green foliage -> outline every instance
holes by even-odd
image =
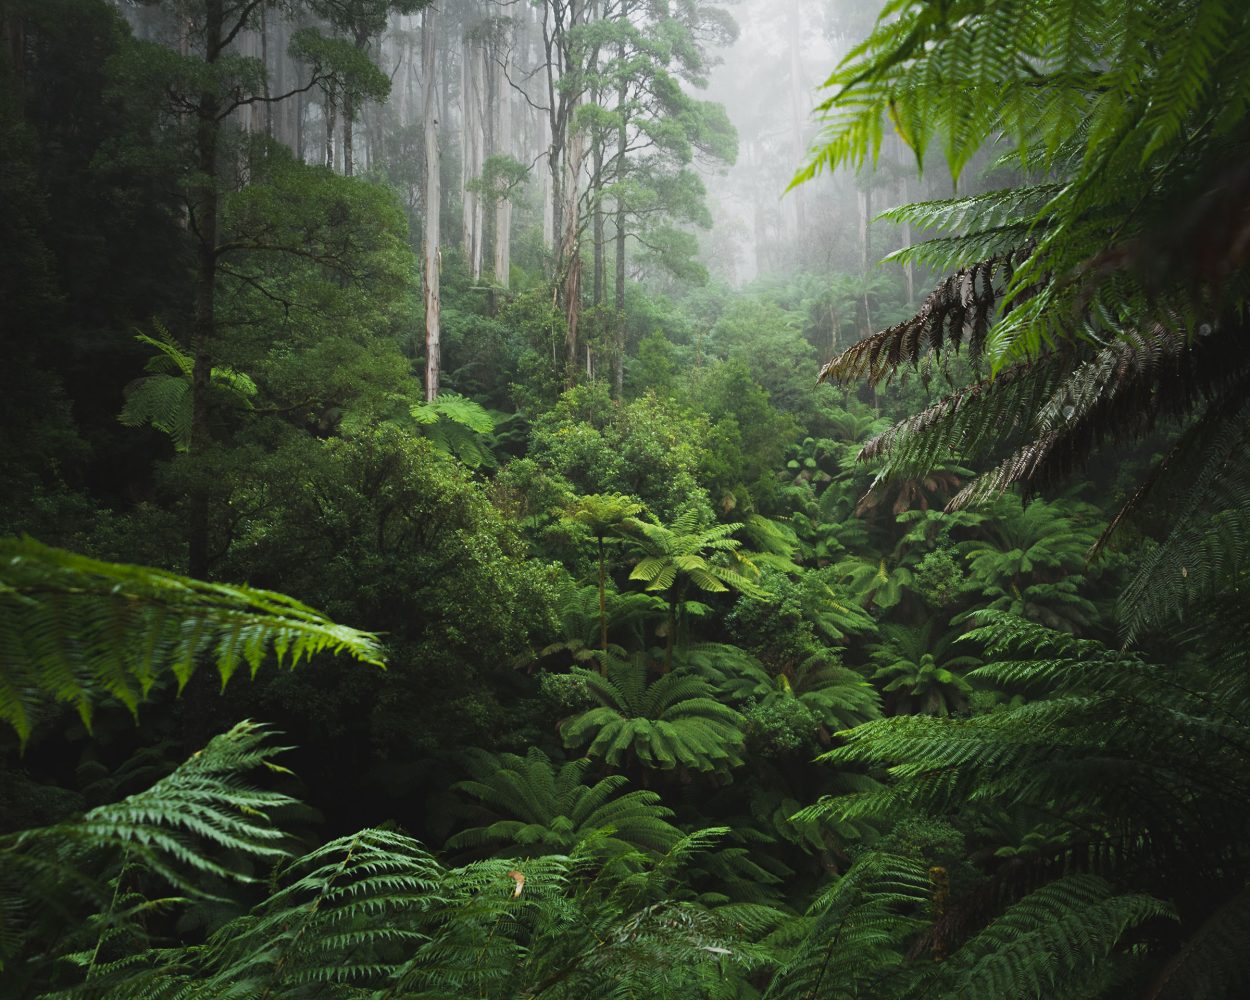
[[[699,468],[705,454],[706,418],[683,409],[675,401],[648,394],[621,407],[613,404],[604,383],[591,383],[565,392],[555,406],[535,419],[530,440],[529,456],[545,469],[560,475],[579,493],[586,495],[614,492],[636,497],[660,517],[667,517],[700,500]]]
[[[566,653],[578,664],[601,664],[604,659],[601,631],[605,626],[609,633],[624,629],[634,629],[665,614],[666,606],[662,599],[652,595],[629,591],[619,592],[614,589],[604,589],[601,618],[600,595],[598,586],[568,587],[560,593],[557,611],[560,624],[557,640],[542,648],[538,654],[540,658]],[[607,652],[614,655],[624,653],[620,646],[609,645]]]
[[[839,583],[865,608],[876,608],[887,610],[899,604],[913,579],[912,571],[906,566],[891,566],[886,558],[874,560],[860,556],[849,556],[836,563],[832,570]]]
[[[247,784],[240,776],[260,768],[289,774],[271,760],[281,749],[264,745],[264,728],[243,722],[211,742],[151,788],[51,826],[7,835],[0,842],[0,913],[4,914],[0,970],[19,956],[36,967],[48,962],[48,942],[64,947],[84,942],[88,950],[68,957],[70,963],[105,980],[131,963],[109,963],[116,947],[142,940],[141,925],[149,911],[188,905],[193,897],[206,897],[205,884],[262,881],[249,871],[252,864],[272,864],[286,856],[285,835],[271,824],[275,816],[294,802],[288,796]],[[138,882],[141,871],[186,896],[148,900],[120,889],[120,881]],[[101,910],[79,927],[84,907]]]
[[[871,686],[858,673],[843,666],[830,651],[810,652],[800,663],[789,665],[783,671],[771,677],[756,660],[733,647],[702,644],[689,650],[681,659],[713,682],[719,691],[741,703],[753,736],[779,750],[793,751],[829,741],[829,734],[880,715],[879,699]]]
[[[644,554],[631,571],[630,579],[645,582],[647,591],[660,592],[674,591],[682,596],[690,586],[705,592],[726,592],[732,589],[751,596],[762,593],[751,578],[752,571],[749,556],[738,554],[742,543],[730,536],[743,527],[739,523],[699,527],[697,512],[680,514],[671,527],[635,519],[629,521],[628,528],[636,537],[636,543]]]
[[[779,412],[772,406],[768,392],[754,381],[747,364],[737,359],[698,369],[691,377],[686,392],[708,415],[711,425],[711,448],[714,467],[707,470],[715,494],[736,508],[746,508],[753,498],[764,501],[770,499],[765,491],[784,455],[784,443],[797,435],[797,427],[793,417]]]
[[[1016,618],[986,612],[973,636],[985,646],[988,663],[970,675],[1031,699],[962,720],[902,716],[869,723],[845,734],[848,742],[828,755],[830,760],[887,766],[893,780],[887,788],[825,801],[810,814],[830,812],[844,818],[912,814],[977,816],[986,805],[1015,814],[1048,816],[1053,825],[1050,844],[1026,865],[1009,863],[994,875],[993,892],[1022,900],[967,945],[967,958],[942,964],[956,976],[950,992],[978,988],[996,996],[1008,980],[1025,986],[1085,975],[1089,968],[1065,960],[1078,941],[1101,957],[1128,928],[1172,909],[1141,894],[1172,903],[1181,922],[1179,936],[1147,922],[1134,953],[1176,963],[1178,974],[1188,950],[1206,948],[1209,920],[1226,904],[1234,921],[1245,876],[1236,839],[1214,832],[1245,807],[1226,776],[1241,769],[1241,725],[1223,707],[1245,704],[1246,684],[1238,653],[1203,668],[1190,664],[1188,683],[1177,683],[1174,668],[1153,666],[1139,657]],[[985,896],[974,891],[951,901],[947,921],[934,929],[934,948],[979,916]],[[1208,952],[1216,968],[1184,972],[1197,982],[1232,981],[1244,974],[1234,954]],[[1027,896],[1026,867],[1047,885]],[[1160,796],[1183,796],[1162,810]],[[1198,841],[1205,844],[1200,857],[1190,850]]]
[[[816,899],[802,922],[784,930],[780,943],[787,945],[787,953],[766,996],[780,1000],[886,994],[904,959],[907,937],[922,925],[917,917],[909,915],[925,904],[930,888],[929,874],[922,862],[889,854],[867,854]]]
[[[1031,618],[1053,627],[1073,630],[1090,622],[1096,612],[1093,604],[1080,593],[1088,554],[1098,534],[1090,508],[1071,504],[1062,506],[1038,500],[1022,508],[1008,501],[1001,501],[994,509],[995,519],[982,526],[989,529],[984,539],[961,543],[958,547],[969,568],[968,587],[979,592],[987,607]]]
[[[466,185],[465,191],[479,193],[492,203],[511,199],[515,189],[529,178],[529,168],[511,156],[499,154],[488,155],[483,164],[481,177],[470,180]]]
[[[323,615],[286,596],[249,587],[207,583],[149,568],[103,562],[45,546],[29,539],[0,539],[0,633],[5,637],[0,685],[0,714],[25,742],[44,702],[70,702],[89,727],[93,709],[103,695],[119,699],[134,713],[160,677],[169,674],[183,687],[204,658],[214,661],[223,685],[244,664],[254,676],[272,649],[279,665],[295,666],[322,651],[344,652],[364,662],[381,665],[377,636],[333,623]]]
[[[957,633],[944,636],[934,641],[932,629],[910,629],[887,625],[881,629],[883,641],[873,649],[872,658],[877,667],[872,679],[882,682],[882,689],[896,710],[932,715],[947,716],[964,708],[973,689],[960,671],[977,664],[976,658],[970,655],[952,655],[952,647],[960,637]]]
[[[1150,629],[1159,630],[1182,619],[1200,614],[1204,606],[1232,602],[1231,612],[1235,613],[1239,585],[1245,576],[1250,510],[1250,477],[1242,456],[1248,416],[1245,411],[1205,429],[1199,424],[1173,447],[1172,459],[1176,467],[1170,470],[1171,489],[1163,492],[1170,508],[1182,511],[1168,526],[1161,543],[1144,552],[1134,575],[1119,597],[1118,611],[1126,636],[1130,642]]]
[[[177,451],[186,453],[191,443],[192,411],[191,383],[193,371],[193,359],[182,350],[167,329],[157,323],[158,338],[137,334],[136,340],[157,350],[145,366],[151,374],[130,384],[127,388],[126,402],[118,417],[124,426],[136,427],[148,424],[169,436]],[[254,382],[245,374],[228,369],[214,367],[210,375],[210,384],[219,391],[219,395],[236,407],[248,409],[258,390]]]
[[[1096,876],[1076,874],[1064,876],[1015,902],[942,964],[933,985],[925,984],[939,996],[981,998],[1034,997],[1048,992],[1076,996],[1106,984],[1108,967],[1127,932],[1152,919],[1172,915],[1169,906],[1141,894],[1117,894],[1105,880]]]
[[[495,429],[495,419],[478,403],[465,397],[451,393],[442,393],[436,400],[416,404],[410,408],[410,414],[435,447],[442,452],[453,455],[470,468],[484,466],[493,467],[498,463],[493,455],[482,443]]]
[[[482,284],[446,225],[441,252],[445,394],[421,404],[420,284],[411,240],[424,226],[413,23],[423,0],[106,4],[99,0],[7,0],[0,28],[0,291],[13,332],[0,376],[0,514],[8,525],[116,565],[22,542],[0,542],[0,711],[19,733],[0,749],[0,955],[6,996],[545,998],[1240,997],[1250,985],[1247,828],[1246,389],[1247,13],[1234,1],[889,0],[871,36],[836,73],[820,166],[868,161],[890,131],[922,161],[941,146],[964,191],[861,217],[916,187],[896,162],[756,219],[755,237],[719,224],[702,261],[694,232],[711,221],[697,157],[731,161],[736,141],[722,109],[695,97],[732,26],[711,2],[537,5],[559,41],[560,155],[587,141],[572,222],[601,307],[582,316],[578,341],[602,377],[620,361],[625,382],[564,382],[571,285],[554,289],[527,127],[506,150],[501,119],[476,132],[468,100],[533,71],[521,21],[447,4],[437,43],[466,73],[437,73],[447,211],[472,193],[515,218],[509,289]],[[368,137],[368,177],[322,168],[312,125],[351,128]],[[250,722],[204,744],[242,716],[268,717],[292,736],[311,809],[287,796],[294,781]],[[211,585],[128,564],[177,565],[191,520],[206,527],[202,556]],[[378,661],[385,635],[388,672],[326,658],[314,672],[257,670],[330,650]],[[210,332],[187,263],[201,249],[216,262]],[[626,236],[625,298],[610,305],[611,238]],[[877,12],[859,1],[824,14],[832,38]],[[1110,446],[1078,494],[1036,500]],[[214,56],[203,45],[216,7],[235,33]],[[255,680],[208,697],[212,664],[223,682],[246,665]],[[897,246],[896,225],[920,236],[874,271],[870,254]],[[214,246],[203,246],[202,195],[218,201]],[[208,432],[189,449],[193,373],[200,416]],[[903,302],[926,271],[937,286],[915,309]],[[795,5],[799,43],[822,14]],[[261,588],[290,592],[365,634]],[[696,289],[708,260],[729,284]],[[1112,648],[1113,608],[1134,647]],[[267,100],[303,87],[298,108]],[[211,131],[213,160],[190,154]]]
[[[632,854],[623,867],[601,865],[602,839],[590,834],[584,851],[523,861],[499,860],[448,868],[413,838],[390,830],[368,829],[332,841],[290,861],[269,814],[292,803],[285,795],[255,790],[240,775],[260,765],[279,771],[258,727],[245,723],[215,740],[171,775],[145,792],[58,826],[5,838],[4,885],[23,879],[22,891],[8,898],[5,915],[67,914],[72,906],[89,915],[83,924],[62,923],[60,937],[51,934],[51,953],[33,954],[20,970],[33,983],[55,955],[63,960],[58,983],[114,997],[263,995],[349,997],[364,989],[424,996],[598,995],[604,988],[673,989],[713,982],[733,966],[749,969],[763,960],[750,941],[775,925],[779,915],[761,907],[704,905],[674,898],[680,871],[726,831],[708,830],[684,837],[655,819],[644,827],[664,841],[663,854]],[[249,911],[229,919],[192,950],[165,946],[159,927],[163,909],[204,906],[194,898],[147,898],[142,892],[155,874],[198,893],[178,868],[197,876],[237,874],[213,859],[212,850],[227,849],[236,859],[279,860],[263,899]],[[597,806],[599,818],[620,816],[622,805],[656,807],[648,793],[633,793]],[[5,936],[9,956],[34,943],[34,931],[49,935],[42,921]],[[102,868],[114,878],[112,894],[88,872]],[[584,792],[602,798],[615,784],[610,780]],[[122,891],[121,878],[136,886]]]
[[[390,91],[390,80],[354,42],[347,39],[325,34],[309,27],[295,32],[290,44],[292,56],[313,68],[314,75],[322,79],[322,87],[329,93],[348,95],[357,102],[365,99],[384,100]]]

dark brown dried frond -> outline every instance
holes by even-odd
[[[944,350],[957,352],[966,339],[970,353],[981,353],[995,309],[1013,272],[1013,254],[986,260],[955,272],[944,280],[927,296],[916,316],[862,340],[828,362],[819,373],[819,382],[831,378],[843,382],[866,379],[873,384],[886,379],[903,365],[917,366],[926,353],[941,354]]]
[[[1026,497],[1039,489],[1055,485],[1086,464],[1092,452],[1103,443],[1130,440],[1149,432],[1160,419],[1181,417],[1227,394],[1243,394],[1250,371],[1250,359],[1244,350],[1242,333],[1225,327],[1211,330],[1207,336],[1190,339],[1182,333],[1161,330],[1116,341],[1071,371],[1049,401],[1036,413],[1037,435],[961,491],[946,507],[953,511],[1001,493],[1016,483],[1024,487]]]
[[[898,460],[901,456],[894,453],[904,445],[922,444],[921,465],[927,465],[943,451],[953,453],[957,444],[966,455],[1016,429],[1029,426],[1035,413],[1051,395],[1061,379],[1063,366],[1059,356],[1051,355],[1036,361],[1019,364],[953,392],[919,413],[894,425],[866,443],[858,456],[861,462],[886,457]]]

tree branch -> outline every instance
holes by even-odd
[[[315,69],[311,79],[305,86],[294,89],[284,94],[275,96],[253,95],[246,98],[238,98],[234,101],[218,116],[218,121],[223,120],[240,107],[248,106],[258,103],[272,104],[277,103],[299,94],[305,93],[325,80],[329,78],[329,75],[323,75],[319,69]]]

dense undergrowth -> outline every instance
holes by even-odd
[[[13,85],[0,99],[0,282],[5,307],[0,503],[0,979],[6,997],[1239,997],[1247,979],[1250,678],[1245,664],[1246,434],[1239,246],[1232,233],[1219,275],[1177,262],[1165,281],[1139,259],[1161,238],[1153,220],[1211,211],[1198,190],[1244,142],[1243,118],[1203,117],[1227,99],[1207,62],[1189,67],[1199,92],[1173,94],[1177,116],[1116,117],[1075,66],[1099,68],[1128,107],[1170,85],[1171,58],[1143,80],[1099,62],[1098,31],[1131,47],[1131,3],[1092,3],[1073,52],[1036,51],[1059,3],[967,4],[963,20],[911,2],[831,84],[846,90],[818,161],[833,166],[870,154],[881,113],[923,155],[926,68],[1014,10],[1028,23],[1000,42],[1044,61],[1053,101],[1039,109],[1026,74],[994,63],[968,89],[1015,81],[984,128],[942,104],[953,170],[1002,131],[1021,153],[974,182],[991,192],[899,211],[933,239],[910,253],[938,290],[909,304],[901,271],[870,278],[798,269],[736,290],[638,266],[621,311],[588,309],[582,334],[603,359],[622,349],[621,372],[568,370],[538,212],[519,201],[510,289],[471,276],[471,263],[445,245],[442,263],[442,392],[426,401],[414,213],[397,196],[396,163],[359,178],[304,163],[260,133],[222,132],[233,174],[219,185],[222,240],[250,250],[218,275],[212,364],[205,370],[192,336],[186,141],[143,101],[130,32],[102,1],[0,6],[36,57],[3,65]],[[1215,18],[1232,38],[1250,30],[1235,3],[1192,2],[1169,18]],[[1160,178],[1126,192],[1108,181],[1129,150]],[[1240,174],[1212,188],[1245,216]],[[201,532],[204,583],[185,576]],[[1245,57],[1211,41],[1214,62]]]

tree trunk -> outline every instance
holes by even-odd
[[[440,293],[439,282],[440,198],[440,155],[438,133],[437,81],[438,77],[437,50],[437,7],[431,6],[425,9],[423,17],[423,73],[426,85],[424,115],[426,164],[424,199],[426,212],[424,242],[424,290],[426,357],[426,401],[431,402],[438,398],[440,370]]]
[[[325,131],[326,141],[324,165],[334,170],[336,164],[335,135],[337,124],[337,100],[332,85],[328,85],[325,92],[324,99]]]
[[[489,48],[484,40],[479,39],[473,49],[474,57],[472,69],[474,112],[476,122],[475,139],[476,152],[473,177],[476,181],[483,176],[487,154],[493,140],[490,114],[488,58]],[[473,194],[473,223],[474,241],[472,261],[472,274],[474,282],[480,282],[483,270],[486,235],[486,196],[480,189]]]
[[[191,426],[189,454],[199,455],[212,445],[209,418],[209,395],[213,363],[212,352],[215,329],[215,291],[217,264],[218,198],[217,155],[220,129],[219,114],[221,108],[216,90],[206,88],[200,95],[197,109],[196,146],[198,175],[193,200],[196,241],[196,277],[191,352],[193,361],[191,384]],[[188,572],[192,577],[203,578],[208,570],[209,496],[206,486],[197,481],[188,498]],[[224,26],[223,0],[205,0],[205,60],[211,67],[221,53]]]
[[[555,195],[551,173],[551,143],[548,117],[544,114],[539,119],[540,148],[546,150],[542,157],[547,161],[542,178],[542,208],[543,246],[549,250],[554,250],[555,238],[555,220],[556,216]]]
[[[567,171],[565,182],[565,203],[563,211],[564,232],[559,257],[565,272],[563,293],[566,321],[566,350],[567,380],[570,385],[575,381],[578,358],[578,345],[581,305],[581,276],[582,268],[579,233],[578,182],[585,153],[585,135],[579,131],[571,133],[569,148],[565,156]]]
[[[593,188],[592,199],[594,258],[593,291],[593,305],[596,309],[603,304],[605,292],[606,250],[605,239],[605,218],[601,198],[604,158],[601,138],[596,136],[594,147]]]
[[[345,176],[350,177],[354,175],[354,154],[353,131],[355,111],[354,102],[350,95],[345,95],[344,99],[343,118],[343,171]]]
[[[608,632],[606,610],[606,564],[604,539],[602,535],[598,539],[599,569],[599,603],[602,659],[600,667],[600,671],[603,676],[607,675]]]
[[[269,100],[271,96],[270,88],[269,41],[267,10],[267,5],[262,5],[260,15],[260,35],[261,59],[264,70],[263,94],[266,99],[263,104],[264,124],[264,131],[269,140],[273,138],[273,124],[272,105]]]
[[[512,206],[510,192],[495,202],[495,230],[493,270],[495,284],[507,289],[510,283],[510,249],[512,218]],[[497,151],[499,155],[512,156],[512,101],[507,69],[506,51],[504,47],[500,66],[496,70],[497,93],[496,102],[497,123],[496,128]]]
[[[461,104],[462,108],[461,139],[462,240],[462,246],[466,262],[472,270],[476,256],[477,234],[475,230],[477,214],[476,209],[477,193],[469,189],[470,185],[477,175],[478,163],[478,104],[476,92],[476,43],[467,33],[462,41],[461,58]]]
[[[623,399],[623,373],[626,344],[625,339],[626,207],[620,192],[626,173],[626,160],[628,140],[628,125],[626,108],[628,96],[626,81],[622,77],[617,94],[619,119],[618,126],[615,179],[617,183],[615,231],[614,306],[615,310],[614,325],[615,340],[614,349],[614,380],[617,400]],[[618,59],[623,64],[626,53],[623,41],[618,48]]]

